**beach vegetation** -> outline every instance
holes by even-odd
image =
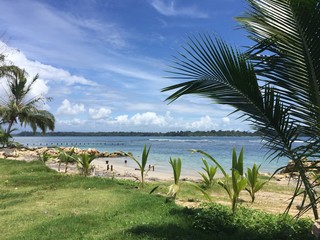
[[[7,147],[11,145],[12,141],[9,140],[12,138],[12,132],[16,130],[15,128],[10,130],[10,132],[8,132],[2,129],[0,125],[0,144],[2,144],[2,147]]]
[[[132,132],[134,131],[126,132],[119,132],[115,131],[111,132],[67,132],[55,131],[46,133],[47,136],[58,136],[62,137],[69,136],[126,136],[144,136],[165,137],[169,137],[178,136],[183,137],[206,136],[258,136],[258,133],[254,131],[250,131],[228,130],[212,130],[208,131],[180,131],[158,132]],[[14,135],[19,136],[34,136],[32,135],[41,136],[43,133],[39,132],[34,133],[30,131],[22,131]]]
[[[242,148],[240,152],[239,157],[237,157],[236,149],[234,148],[233,147],[232,156],[232,161],[231,176],[227,174],[225,174],[223,179],[218,181],[218,184],[223,187],[223,188],[227,193],[231,202],[232,210],[233,213],[235,213],[239,199],[240,192],[245,189],[245,188],[247,184],[247,179],[244,177],[243,172],[243,163],[244,165],[243,156],[244,148]]]
[[[74,147],[73,147],[69,149],[64,149],[58,148],[59,153],[58,156],[59,163],[58,167],[58,171],[60,171],[61,163],[64,163],[65,167],[65,173],[67,173],[68,169],[69,162],[70,163],[72,163],[76,162],[76,156]]]
[[[188,185],[192,187],[193,188],[188,191],[194,192],[194,190],[196,190],[202,193],[202,195],[207,199],[205,200],[211,201],[211,198],[207,192],[197,184],[193,182],[189,181],[185,181],[181,182],[180,179],[182,166],[182,162],[181,158],[171,158],[171,156],[169,162],[170,164],[173,172],[173,176],[174,182],[168,186],[169,191],[168,189],[167,195],[166,202],[173,201],[175,201],[177,196],[178,192],[180,192],[182,188],[181,188],[184,183],[187,187]],[[157,185],[153,187],[149,194],[151,194],[160,188],[161,190],[161,186],[166,184],[161,184],[161,185]],[[188,199],[193,201],[195,199],[191,198],[193,199]],[[186,187],[184,188],[187,189]],[[192,194],[195,195],[194,193]]]
[[[266,183],[266,181],[260,181],[258,178],[259,173],[259,169],[261,165],[257,166],[255,162],[253,166],[250,170],[250,168],[247,168],[246,178],[247,180],[247,185],[245,189],[250,194],[252,204],[255,200],[255,193],[262,189],[262,188]]]
[[[278,239],[293,239],[298,240],[313,239],[310,229],[312,223],[311,219],[302,219],[296,220],[288,215],[278,214],[268,214],[261,211],[243,207],[239,207],[237,210],[237,214],[233,214],[230,208],[216,203],[206,203],[196,210],[197,214],[194,221],[193,226],[197,229],[201,229],[206,232],[210,232],[216,236],[222,235],[227,232],[234,234],[237,238],[225,238],[228,239],[241,239],[250,240],[257,239],[261,240]]]
[[[48,162],[49,159],[52,158],[51,154],[50,154],[46,151],[42,151],[44,152],[38,153],[38,160],[44,164],[47,162]]]
[[[232,168],[231,175],[226,174],[223,179],[218,181],[218,183],[227,193],[231,202],[232,210],[233,213],[235,213],[239,199],[240,192],[245,189],[247,181],[242,175],[240,175],[238,171]]]
[[[181,172],[182,162],[180,158],[170,158],[169,162],[171,166],[173,171],[174,183],[169,186],[168,196],[172,197],[171,198],[175,199],[177,194],[180,189],[180,184],[179,184]]]
[[[189,37],[186,44],[174,59],[169,72],[174,79],[183,81],[167,87],[162,91],[174,91],[166,100],[172,102],[185,95],[194,94],[211,99],[217,103],[234,107],[236,112],[260,134],[269,152],[269,160],[275,160],[282,157],[292,160],[299,174],[296,184],[296,188],[285,212],[288,213],[297,196],[303,196],[300,213],[297,218],[311,208],[315,219],[319,218],[317,205],[320,200],[315,186],[306,174],[307,170],[303,163],[306,158],[311,160],[319,158],[320,148],[320,50],[320,40],[319,36],[320,22],[320,5],[318,0],[269,0],[263,1],[247,0],[248,10],[241,16],[235,19],[246,32],[251,43],[245,50],[241,50],[228,44],[216,35],[202,34]],[[300,146],[295,145],[295,141],[305,142]]]
[[[146,145],[144,145],[142,153],[141,162],[135,157],[130,153],[121,152],[125,155],[123,156],[125,156],[129,157],[136,162],[139,168],[140,172],[141,179],[140,180],[141,184],[141,188],[144,188],[144,178],[147,173],[145,168],[146,168],[147,163],[151,146],[148,147],[148,150]],[[149,171],[148,169],[147,171]]]
[[[253,203],[255,199],[255,193],[262,189],[266,182],[267,181],[262,181],[258,179],[259,173],[259,168],[261,167],[254,164],[252,168],[247,168],[247,172],[248,173],[244,174],[244,148],[242,148],[238,156],[235,148],[233,148],[232,153],[232,159],[231,176],[228,174],[215,158],[214,158],[209,154],[203,151],[199,150],[192,150],[193,152],[197,152],[207,157],[217,165],[215,169],[219,168],[222,173],[224,177],[218,180],[218,184],[226,191],[231,202],[232,212],[235,213],[239,199],[241,191],[245,190],[249,193],[251,198],[251,202]],[[206,169],[209,169],[206,161]],[[205,159],[201,160],[205,162]]]
[[[96,155],[92,154],[89,154],[85,151],[83,151],[80,155],[76,156],[77,163],[78,165],[78,169],[79,169],[81,174],[85,176],[89,176],[90,172],[93,170],[93,166],[91,164],[94,159],[96,159]]]
[[[202,161],[204,165],[205,166],[201,168],[205,171],[204,173],[200,172],[198,172],[202,178],[202,183],[203,183],[205,188],[208,189],[210,189],[214,183],[215,182],[214,177],[217,171],[217,167],[215,167],[211,165],[210,166],[206,160],[207,159],[202,159]]]

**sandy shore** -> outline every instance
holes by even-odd
[[[122,178],[134,180],[140,179],[140,171],[136,162],[134,162],[130,157],[116,157],[98,157],[90,164],[95,167],[91,175],[105,177],[109,177]],[[5,158],[19,160],[30,161],[38,159],[40,152],[47,151],[54,153],[56,150],[53,148],[45,148],[26,149],[4,148],[0,149],[0,157]],[[161,164],[153,163],[151,158],[148,162],[145,171],[145,181],[168,180],[173,180],[173,173],[172,168],[169,162]],[[183,164],[180,179],[184,180],[201,181],[201,177],[197,171],[184,171]],[[57,158],[52,158],[45,164],[50,168],[59,172],[64,173],[65,171],[65,166],[62,162],[59,170],[59,162]],[[68,174],[77,174],[79,171],[76,164],[68,164]],[[286,180],[286,176],[277,175],[276,181]],[[223,177],[222,173],[217,172],[214,178],[219,178]],[[116,153],[111,153],[111,156],[116,156]],[[90,149],[95,151],[99,154],[101,154],[94,149]],[[81,152],[84,149],[77,149]],[[89,149],[85,151],[91,151]]]
[[[135,180],[140,179],[140,171],[136,162],[134,162],[131,158],[127,157],[98,157],[90,164],[95,168],[91,175],[105,177],[112,177],[130,179]],[[0,158],[5,158],[24,161],[31,161],[35,160],[39,158],[39,153],[46,151],[53,153],[56,151],[54,148],[42,148],[28,149],[2,148],[0,151]],[[173,180],[173,172],[171,166],[169,162],[162,164],[164,165],[157,164],[151,160],[148,161],[145,171],[145,181],[166,180]],[[64,173],[65,171],[65,164],[61,162],[60,171],[59,170],[59,162],[57,158],[53,157],[45,164],[50,168],[59,172]],[[198,181],[201,177],[196,171],[192,172],[184,172],[182,165],[181,179]],[[79,173],[79,171],[76,164],[68,164],[68,174],[75,174]],[[116,156],[115,154],[111,153],[111,155]]]
[[[130,179],[135,180],[140,179],[140,171],[137,164],[131,159],[126,157],[119,157],[117,158],[98,158],[94,160],[91,164],[94,168],[92,175],[96,176],[107,177],[112,177],[126,179]],[[173,180],[173,173],[170,165],[164,166],[156,165],[151,163],[147,164],[145,174],[145,180],[148,181],[164,180],[165,181],[169,180]],[[184,173],[182,168],[181,179],[187,180],[200,181],[200,176],[197,172],[191,173],[193,172]],[[47,166],[54,170],[58,171],[58,163],[55,161],[51,161],[47,163]],[[78,173],[77,165],[72,164],[68,166],[68,173]],[[60,172],[64,172],[65,165],[61,164]]]

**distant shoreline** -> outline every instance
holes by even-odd
[[[214,136],[258,136],[260,135],[256,132],[241,131],[231,130],[224,131],[220,130],[216,131],[215,129],[211,131],[176,131],[161,133],[163,132],[50,132],[45,134],[46,137],[55,136],[62,136],[60,137],[69,136],[67,137],[74,136],[130,136],[140,136],[161,137],[192,137],[207,136],[205,137]],[[43,136],[43,134],[39,132],[34,133],[30,131],[23,131],[17,134],[13,134],[13,136],[26,137],[39,136]]]

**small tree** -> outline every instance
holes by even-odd
[[[52,156],[46,151],[43,152],[38,154],[38,160],[45,164]]]
[[[182,162],[180,158],[177,159],[173,158],[175,159],[170,158],[169,162],[172,167],[174,179],[174,183],[173,184],[169,186],[169,190],[168,195],[174,199],[176,198],[177,193],[180,189],[179,181],[180,179],[181,172]]]
[[[219,164],[217,160],[215,159],[209,154],[200,150],[193,150],[193,152],[197,152],[202,154],[207,157],[214,162],[221,171],[225,177],[221,180],[217,183],[224,188],[227,193],[229,198],[231,202],[232,208],[233,213],[235,213],[239,197],[240,192],[245,189],[247,181],[247,180],[243,175],[243,164],[244,160],[243,159],[243,155],[244,149],[242,148],[238,158],[235,148],[233,148],[232,157],[232,161],[231,176],[227,174],[223,167]]]
[[[53,115],[49,112],[45,110],[39,109],[39,104],[44,102],[51,99],[50,98],[46,98],[41,95],[34,97],[30,96],[30,92],[34,85],[38,79],[38,75],[36,75],[31,81],[28,85],[27,75],[26,71],[21,69],[17,67],[12,67],[8,73],[3,76],[7,79],[8,87],[8,93],[6,98],[2,97],[1,100],[2,103],[0,107],[0,124],[7,124],[6,134],[10,134],[13,125],[18,122],[23,126],[29,125],[35,133],[38,127],[44,134],[47,129],[54,130],[55,124],[55,119]]]
[[[58,149],[59,153],[58,157],[59,161],[59,164],[58,171],[60,171],[60,166],[62,161],[65,165],[65,173],[67,173],[68,169],[68,164],[76,161],[76,157],[74,153],[74,147],[73,147],[67,151],[62,149]]]
[[[207,189],[211,188],[214,182],[214,177],[217,171],[217,168],[219,167],[209,166],[209,165],[205,159],[202,159],[202,161],[204,165],[205,166],[201,168],[206,172],[204,173],[198,172],[202,178],[202,181]]]
[[[92,154],[89,154],[85,151],[83,151],[80,155],[76,157],[77,163],[78,163],[78,167],[82,175],[87,176],[89,175],[92,168],[91,164],[94,159],[96,159],[96,155]]]
[[[259,169],[261,165],[258,166],[254,163],[253,167],[250,169],[251,168],[247,168],[246,179],[247,177],[247,186],[245,189],[247,190],[251,197],[251,202],[253,203],[255,199],[255,193],[259,191],[264,185],[267,182],[262,182],[258,180],[259,170]]]
[[[126,153],[122,152],[125,156],[129,157],[137,163],[139,167],[141,178],[141,187],[144,188],[144,183],[145,169],[148,159],[149,153],[151,146],[149,146],[148,150],[147,148],[145,144],[143,150],[142,154],[141,163],[140,163],[138,159],[137,159],[130,153]]]
[[[2,145],[2,147],[8,147],[10,144],[10,140],[12,137],[11,133],[17,129],[11,129],[10,132],[8,132],[4,130],[1,127],[0,129],[0,142]]]

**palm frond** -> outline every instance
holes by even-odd
[[[290,107],[291,118],[305,128],[300,128],[300,133],[309,136],[315,134],[319,135],[320,119],[320,66],[319,62],[320,56],[320,43],[319,38],[320,20],[320,5],[318,1],[312,0],[308,1],[296,0],[281,0],[277,1],[271,0],[258,1],[248,0],[250,8],[249,13],[237,19],[249,33],[249,37],[256,42],[255,46],[249,49],[248,56],[254,63],[256,72],[261,80],[273,85],[278,93],[282,95],[282,103]]]

